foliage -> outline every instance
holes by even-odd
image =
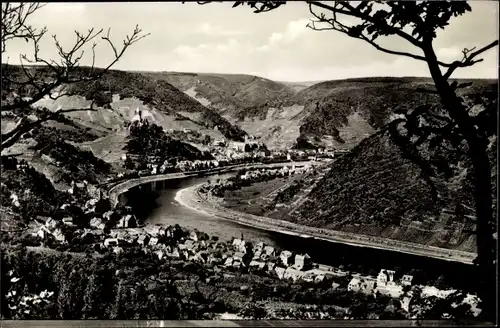
[[[170,160],[173,158],[180,160],[212,159],[193,146],[182,142],[165,134],[161,127],[153,123],[149,124],[147,120],[142,123],[134,122],[130,128],[130,138],[126,147],[127,150],[134,154],[145,156],[158,156],[165,160]]]
[[[116,47],[110,36],[110,29],[105,36],[102,29],[98,31],[91,27],[85,34],[75,30],[76,40],[72,47],[66,48],[61,45],[56,35],[53,35],[54,43],[58,54],[58,58],[45,59],[41,53],[40,46],[44,37],[48,31],[46,27],[39,29],[34,28],[29,22],[31,17],[45,5],[38,3],[2,3],[2,26],[0,35],[1,49],[2,55],[6,50],[9,43],[16,40],[23,40],[28,43],[32,50],[31,56],[20,53],[21,67],[14,67],[10,65],[2,65],[2,113],[8,111],[16,115],[19,120],[11,131],[2,134],[1,150],[8,148],[17,142],[22,135],[35,127],[64,113],[86,110],[93,110],[94,101],[89,108],[80,108],[60,109],[54,112],[43,110],[36,110],[33,105],[38,101],[46,96],[54,100],[69,94],[67,86],[84,81],[89,82],[98,81],[123,55],[128,48],[146,36],[137,25],[131,35],[126,37],[121,47]],[[93,58],[91,69],[80,70],[80,61],[84,55],[84,49],[99,36],[108,45],[113,52],[112,60],[104,69],[94,70],[96,44],[94,43],[91,47]],[[30,113],[37,111],[37,118],[31,118]],[[98,102],[102,102],[99,96],[97,98]],[[54,95],[56,91],[58,95]]]
[[[300,180],[295,180],[292,184],[285,189],[280,191],[279,191],[274,200],[275,203],[286,203],[290,202],[297,193],[303,188],[305,184],[304,181]]]
[[[2,172],[1,179],[5,187],[2,188],[2,195],[1,199],[3,207],[8,207],[12,205],[10,197],[13,193],[19,197],[20,207],[13,207],[14,210],[23,216],[25,220],[30,221],[37,215],[44,215],[48,216],[55,215],[59,212],[59,208],[65,203],[70,201],[69,194],[56,190],[48,179],[44,175],[22,161],[19,163],[22,167],[18,169],[4,165],[4,161],[2,159]]]
[[[164,80],[158,80],[151,77],[147,74],[110,70],[96,83],[89,83],[85,81],[71,85],[70,89],[72,93],[94,98],[96,94],[101,95],[102,103],[109,103],[112,99],[110,96],[114,94],[119,94],[121,99],[134,97],[143,101],[145,104],[160,110],[165,113],[176,114],[180,112],[201,113],[200,119],[195,123],[210,129],[217,127],[222,134],[229,139],[239,140],[243,140],[245,132],[238,127],[233,125],[224,118],[214,111],[205,107]]]
[[[62,179],[68,183],[86,180],[90,183],[98,183],[100,179],[111,171],[111,165],[98,158],[95,157],[91,151],[82,150],[66,142],[61,135],[45,134],[41,133],[34,136],[37,143],[34,150],[38,150],[43,154],[47,155],[61,164],[63,170]]]
[[[489,155],[492,133],[479,123],[479,116],[488,117],[488,106],[479,113],[472,108],[482,102],[472,101],[472,106],[457,94],[458,90],[471,85],[448,80],[458,68],[473,66],[484,59],[476,59],[485,52],[497,46],[499,41],[495,40],[482,48],[463,49],[463,59],[445,63],[437,57],[433,42],[437,35],[437,31],[448,26],[452,18],[460,16],[472,9],[466,1],[447,1],[443,2],[427,1],[410,2],[406,1],[394,1],[356,2],[336,1],[328,4],[316,1],[306,1],[313,19],[308,25],[313,31],[332,30],[364,41],[380,51],[425,62],[434,83],[434,89],[421,89],[420,92],[438,95],[445,113],[434,117],[441,119],[444,124],[431,130],[424,124],[422,129],[421,118],[414,114],[420,111],[426,114],[432,114],[432,109],[425,106],[400,112],[407,124],[402,133],[393,126],[392,135],[407,158],[420,168],[428,177],[426,181],[430,188],[429,194],[433,201],[437,201],[439,192],[432,186],[430,176],[437,175],[431,170],[431,165],[446,167],[446,159],[438,152],[429,157],[419,155],[418,146],[426,141],[445,148],[450,145],[454,148],[451,152],[463,152],[468,158],[471,164],[476,222],[475,233],[477,237],[477,257],[476,262],[482,281],[482,299],[488,304],[485,312],[490,319],[494,319],[496,310],[494,297],[491,287],[495,282],[496,244],[493,236],[495,227],[493,215],[493,186],[491,182],[492,168]],[[254,9],[256,13],[271,11],[286,3],[286,1],[237,1],[234,6],[245,4]],[[380,37],[396,36],[413,47],[411,51],[400,51],[387,48],[379,42]],[[451,173],[449,169],[444,178],[450,178]],[[496,121],[489,126],[496,127]]]

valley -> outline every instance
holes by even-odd
[[[259,260],[242,259],[241,268],[225,264],[230,259],[238,263],[239,250],[224,249],[224,257],[213,262],[202,260],[201,252],[212,252],[212,246],[202,243],[198,248],[184,252],[190,240],[161,237],[157,229],[183,229],[185,235],[203,231],[229,244],[241,234],[249,244],[264,243],[297,254],[312,254],[321,269],[306,271],[284,267],[263,275],[271,281],[293,278],[299,286],[323,286],[322,278],[326,273],[327,289],[340,283],[339,294],[354,279],[375,280],[373,271],[396,268],[400,273],[420,269],[427,261],[448,262],[420,282],[426,288],[474,288],[453,280],[451,271],[460,270],[467,276],[476,253],[476,240],[468,232],[475,227],[451,211],[457,194],[466,206],[472,206],[463,174],[452,179],[432,178],[441,195],[441,202],[431,200],[428,179],[409,159],[390,131],[401,108],[437,103],[436,97],[422,97],[415,92],[417,87],[430,84],[428,80],[413,78],[373,78],[298,84],[273,81],[246,75],[135,72],[111,71],[95,88],[100,100],[96,109],[73,112],[47,122],[25,134],[18,143],[2,152],[2,208],[3,245],[24,244],[29,252],[55,258],[64,253],[77,261],[89,253],[95,261],[105,261],[105,254],[135,254],[142,251],[154,263],[155,271],[166,260],[201,265],[208,270],[222,270],[231,282],[242,288],[249,282],[233,282],[234,273],[244,273],[250,281],[262,274],[253,271]],[[33,105],[33,116],[44,107],[52,112],[63,109],[91,107],[87,85],[72,85],[70,95],[40,100]],[[358,255],[327,259],[317,252],[317,247],[341,248]],[[239,298],[222,306],[230,312],[244,314],[245,300]],[[285,303],[264,298],[262,305],[275,317]],[[483,92],[492,86],[491,81],[477,80],[466,93]],[[2,133],[7,133],[16,123],[9,113],[2,112]],[[397,263],[406,256],[413,256],[415,266],[397,269]],[[387,261],[377,264],[366,259],[377,252],[384,252]],[[329,316],[326,309],[307,307],[310,316]],[[194,292],[190,283],[179,281],[184,297]],[[332,301],[340,316],[350,309]],[[196,182],[208,174],[209,185]],[[220,310],[205,310],[198,313],[220,314]],[[339,277],[331,278],[330,270],[343,273]],[[399,299],[403,292],[398,290],[391,298]],[[457,166],[469,165],[459,158]],[[279,275],[285,269],[287,278]]]

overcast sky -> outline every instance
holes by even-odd
[[[131,47],[114,68],[124,70],[239,73],[252,74],[280,81],[312,81],[370,76],[429,76],[425,63],[380,52],[361,40],[356,40],[335,31],[313,31],[305,27],[310,17],[306,3],[288,3],[288,4],[268,13],[254,14],[249,7],[243,6],[232,9],[232,3],[215,3],[203,5],[188,3],[50,3],[35,14],[29,22],[36,27],[48,26],[49,32],[42,41],[41,54],[46,58],[57,58],[51,34],[56,34],[63,46],[71,46],[75,39],[73,30],[85,31],[91,27],[111,29],[111,37],[119,43],[137,24],[151,35]],[[460,59],[462,48],[482,47],[498,38],[498,1],[470,1],[472,11],[461,17],[453,19],[449,26],[438,34],[435,45],[438,56],[444,61]],[[483,54],[484,61],[470,68],[458,70],[454,77],[498,78],[498,48]],[[29,45],[23,41],[7,43],[7,53],[2,55],[2,62],[19,63],[19,53],[31,54]],[[97,64],[102,67],[111,60],[112,53],[101,40],[97,50]],[[412,50],[404,41],[389,39],[384,44],[400,50]],[[91,56],[84,56],[83,64],[91,63]]]

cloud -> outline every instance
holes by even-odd
[[[285,30],[281,32],[275,32],[271,34],[267,40],[267,43],[258,47],[259,51],[267,51],[271,49],[271,47],[277,47],[281,46],[285,44],[291,44],[296,41],[304,35],[307,31],[307,25],[310,19],[299,19],[301,20],[290,21],[286,26]]]
[[[47,5],[46,10],[51,12],[52,13],[58,13],[79,12],[85,11],[85,6],[87,6],[83,3],[50,3],[48,4]]]
[[[216,25],[212,25],[211,23],[202,23],[196,27],[194,31],[195,33],[204,35],[209,36],[239,36],[244,35],[247,33],[245,31],[228,29],[225,29],[220,26]]]
[[[461,59],[462,53],[462,51],[456,47],[445,47],[437,49],[436,54],[438,58],[442,61],[447,62],[449,62]]]
[[[114,68],[124,70],[183,71],[197,72],[252,73],[273,79],[297,81],[341,78],[353,76],[394,75],[430,75],[424,63],[383,53],[364,42],[333,31],[313,31],[307,27],[310,15],[305,2],[291,2],[278,10],[257,16],[245,7],[231,8],[231,4],[225,3],[200,6],[195,3],[130,3],[49,3],[29,21],[37,28],[48,26],[49,32],[41,42],[41,55],[48,59],[59,57],[50,35],[55,34],[64,46],[72,46],[75,41],[74,29],[84,32],[93,27],[106,31],[110,26],[112,38],[118,44],[138,24],[143,31],[152,35],[132,46]],[[434,44],[438,57],[444,61],[461,60],[463,48],[481,47],[498,38],[498,3],[494,1],[471,1],[472,12],[457,18],[444,30],[439,32]],[[493,49],[481,56],[485,61],[471,67],[457,70],[453,77],[495,77],[498,71],[498,49]],[[3,63],[10,56],[9,62],[14,64],[20,53],[32,54],[32,45],[18,39],[9,43],[2,57]],[[396,37],[378,38],[382,46],[392,49],[420,54],[411,44]],[[98,66],[107,65],[113,58],[111,50],[101,40],[96,59]],[[87,52],[82,61],[83,66],[90,64],[92,59],[91,52]]]

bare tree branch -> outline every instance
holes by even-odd
[[[59,109],[49,114],[43,114],[39,119],[32,121],[25,117],[21,118],[19,122],[15,126],[12,130],[7,133],[2,134],[1,149],[5,149],[11,146],[16,143],[19,138],[25,133],[29,131],[36,126],[40,125],[42,123],[53,119],[60,115],[67,113],[83,111],[97,111],[94,107],[95,100],[93,100],[88,108]]]
[[[476,48],[470,49],[463,49],[464,58],[460,61],[456,61],[452,63],[447,71],[444,75],[444,78],[447,79],[451,76],[456,69],[460,67],[466,67],[471,66],[484,60],[482,59],[472,60],[477,56],[494,47],[498,45],[499,41],[495,40],[486,46],[470,54],[468,53]]]
[[[345,1],[335,1],[334,3],[339,5],[340,8],[328,5],[318,1],[307,1],[308,4],[325,9],[338,13],[353,17],[358,18],[371,23],[378,24],[382,25],[393,33],[401,37],[409,42],[415,46],[420,48],[422,45],[420,41],[400,29],[390,25],[385,22],[385,20],[376,20],[374,17],[362,12],[358,7],[352,6],[349,2]]]
[[[137,25],[131,35],[126,36],[121,47],[115,46],[111,39],[109,29],[106,36],[101,37],[110,47],[114,55],[113,59],[106,67],[96,70],[95,66],[97,45],[94,41],[91,48],[92,54],[92,66],[87,70],[80,69],[81,60],[85,54],[84,47],[102,34],[102,30],[96,31],[93,27],[84,33],[74,31],[76,38],[75,43],[67,50],[62,47],[56,35],[52,35],[60,60],[45,59],[40,56],[40,42],[47,31],[46,27],[38,31],[26,23],[29,16],[44,6],[36,3],[15,5],[5,2],[2,6],[2,27],[1,32],[2,52],[4,52],[7,41],[18,38],[24,39],[33,44],[33,53],[31,59],[25,54],[20,54],[21,74],[7,65],[2,75],[2,89],[13,91],[17,88],[18,93],[28,92],[29,97],[24,97],[20,94],[13,94],[13,100],[3,101],[1,111],[11,111],[20,110],[21,114],[16,114],[23,116],[22,112],[28,109],[36,102],[47,96],[53,101],[69,94],[67,91],[68,85],[81,82],[94,82],[100,79],[123,55],[130,46],[149,35],[143,33]],[[44,121],[52,118],[54,116],[46,116],[35,122],[31,122],[24,119],[20,120],[14,129],[7,134],[2,135],[1,149],[8,147],[27,130]],[[59,110],[55,115],[77,111],[79,109]],[[53,94],[57,89],[58,95]],[[79,110],[90,110],[87,108]]]
[[[352,27],[341,23],[337,18],[338,13],[345,15],[362,19],[366,19],[366,15],[358,14],[354,14],[349,11],[343,10],[337,7],[345,4],[343,2],[339,2],[334,6],[330,6],[316,2],[308,1],[310,13],[318,20],[311,20],[311,24],[308,24],[308,27],[316,31],[333,30],[340,32],[344,34],[364,41],[368,43],[378,50],[390,54],[403,56],[422,61],[427,62],[427,57],[407,52],[392,50],[381,46],[373,40],[361,32],[358,34],[352,34]],[[323,14],[318,14],[313,10],[313,6],[328,9],[332,11],[332,18],[328,18]],[[331,26],[329,27],[317,27],[314,23],[325,23]],[[448,67],[452,65],[439,61],[439,64],[444,67]],[[421,44],[418,42],[413,44],[420,48]],[[407,37],[411,37],[404,33]],[[397,28],[395,30],[400,31]]]

